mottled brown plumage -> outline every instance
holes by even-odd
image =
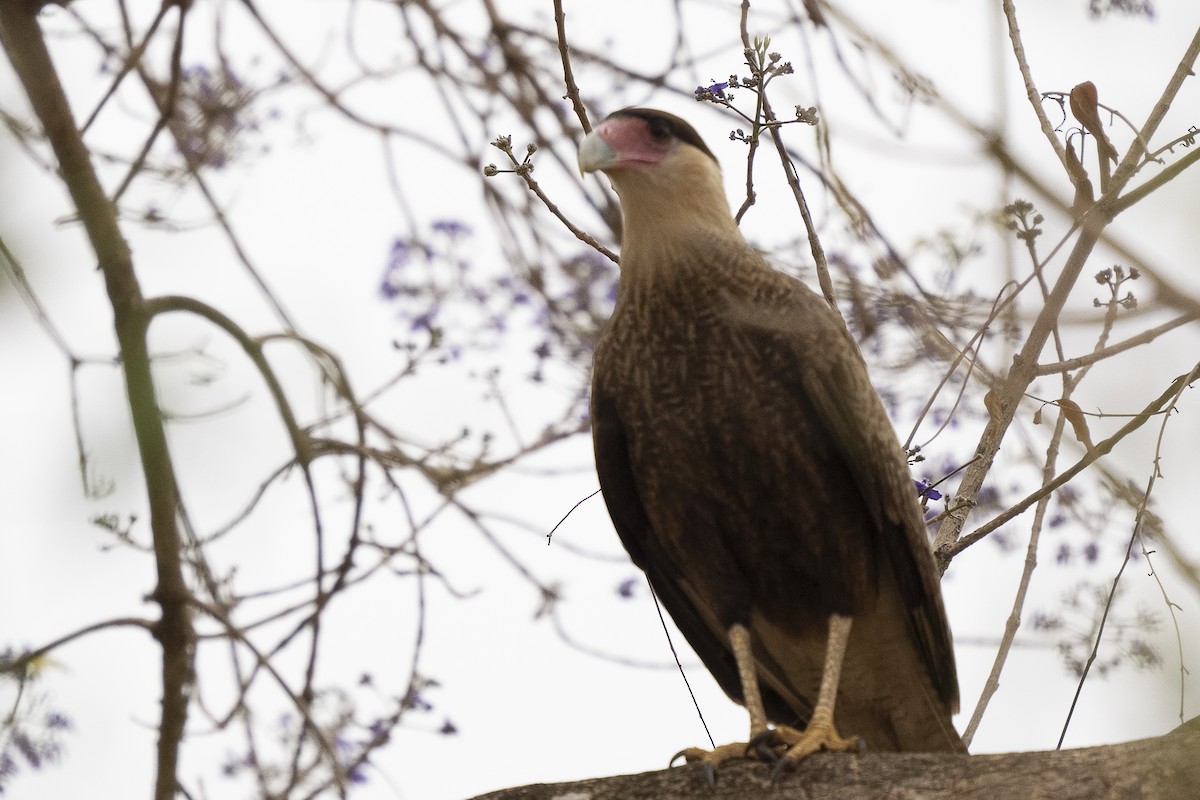
[[[600,484],[618,535],[688,640],[728,695],[751,708],[752,736],[763,732],[754,710],[756,688],[771,722],[805,726],[814,710],[822,678],[831,614],[852,619],[834,710],[836,728],[878,750],[936,751],[964,749],[949,720],[959,701],[952,646],[917,497],[896,438],[855,344],[837,315],[802,283],[773,269],[744,241],[729,212],[718,165],[693,129],[677,117],[647,109],[628,109],[611,115],[581,146],[581,168],[606,171],[621,198],[624,221],[620,285],[615,313],[596,350],[592,391],[592,425]],[[749,631],[751,685],[741,681],[731,633],[738,625]]]

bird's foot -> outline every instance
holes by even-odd
[[[777,754],[773,777],[777,777],[810,755],[821,751],[834,752],[863,752],[866,744],[858,737],[845,738],[839,735],[831,722],[813,720],[803,731],[787,726],[779,726],[751,739],[750,746],[754,752],[772,752]]]
[[[681,757],[689,764],[702,764],[708,785],[714,788],[716,771],[725,762],[738,759],[754,759],[775,764],[771,778],[776,779],[808,756],[818,752],[864,752],[866,748],[863,740],[857,737],[846,738],[839,735],[832,723],[812,722],[803,732],[789,726],[781,725],[754,736],[747,742],[735,742],[707,750],[700,748],[687,748],[674,755],[671,760],[672,766]]]
[[[754,757],[751,750],[751,745],[746,742],[734,742],[709,750],[693,747],[682,750],[674,755],[671,760],[671,766],[681,757],[689,764],[698,763],[711,764],[715,767],[729,760]]]
[[[778,761],[780,755],[771,750],[769,746],[755,743],[763,736],[755,736],[750,742],[736,742],[718,746],[711,750],[693,747],[684,749],[673,756],[670,762],[672,766],[681,756],[687,764],[701,764],[709,787],[715,789],[715,777],[717,769],[727,761],[749,758],[755,758],[772,762]]]

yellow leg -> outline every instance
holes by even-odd
[[[730,645],[736,661],[743,694],[743,701],[750,717],[750,741],[768,734],[767,719],[757,681],[749,629],[740,624],[734,624],[729,631]],[[748,742],[735,742],[717,747],[710,751],[699,748],[688,748],[677,754],[672,761],[681,756],[689,763],[703,763],[710,778],[717,766],[728,760],[740,758],[753,757]]]
[[[822,678],[817,701],[808,725],[803,732],[784,726],[777,727],[771,734],[772,743],[787,745],[780,767],[793,765],[809,755],[821,751],[847,752],[856,750],[860,747],[857,737],[845,738],[839,735],[834,725],[834,710],[844,656],[853,618],[834,614],[829,619],[829,629]]]
[[[728,760],[742,758],[759,758],[778,761],[777,771],[792,766],[807,756],[820,751],[846,752],[859,750],[859,739],[840,737],[834,726],[834,711],[842,666],[853,618],[847,616],[830,615],[824,664],[817,702],[807,726],[803,732],[787,726],[769,728],[757,680],[749,630],[739,624],[731,627],[729,635],[742,686],[744,703],[750,717],[750,737],[748,742],[737,742],[719,746],[710,751],[699,748],[688,748],[678,753],[672,761],[682,755],[688,763],[703,763],[710,784],[718,766]]]
[[[743,693],[743,700],[750,717],[750,739],[754,738],[767,731],[767,719],[757,680],[749,630],[740,623],[731,627],[729,634],[732,648],[737,665]]]

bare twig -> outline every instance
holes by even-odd
[[[1194,75],[1194,66],[1200,55],[1200,28],[1197,29],[1190,42],[1147,119],[1133,143],[1115,170],[1110,190],[1111,194],[1120,192],[1139,167],[1147,145],[1153,138],[1159,126],[1172,106],[1176,96],[1187,79]],[[1128,206],[1117,204],[1113,209],[1116,213]]]
[[[1038,501],[1026,549],[1026,553],[1018,586],[999,646],[994,657],[993,664],[979,698],[962,736],[964,743],[969,747],[985,712],[1000,685],[1000,677],[1018,632],[1032,576],[1037,564],[1037,551],[1045,513],[1051,494],[1046,492]],[[1059,414],[1047,450],[1043,471],[1043,486],[1052,481],[1060,442],[1064,429],[1065,415]]]
[[[1079,369],[1114,356],[1131,349],[1153,342],[1165,333],[1200,319],[1200,314],[1188,313],[1176,317],[1162,324],[1146,330],[1116,344],[1096,350],[1091,353],[1074,358],[1039,366],[1037,372],[1039,376],[1063,373]]]
[[[953,557],[1025,511],[1033,504],[1068,482],[1093,463],[1109,453],[1117,443],[1146,423],[1153,416],[1164,413],[1164,407],[1180,390],[1187,376],[1181,376],[1172,382],[1168,388],[1113,435],[1098,443],[1075,464],[1052,480],[1013,505],[1004,512],[972,532],[947,544],[935,547],[935,554],[943,570]]]
[[[1048,143],[1054,151],[1065,170],[1068,170],[1068,161],[1065,149],[1048,117],[1042,104],[1042,95],[1037,88],[1025,52],[1013,0],[1003,0],[1002,6],[1014,55],[1025,86],[1026,97],[1039,123],[1042,132]]]
[[[571,66],[570,51],[566,35],[565,22],[562,0],[554,0],[554,17],[557,31],[558,47],[562,60],[564,83],[567,93],[564,98],[570,100],[576,116],[585,134],[590,132],[591,128],[586,109],[581,101],[579,88],[575,82],[573,71]]]
[[[96,632],[122,627],[136,627],[151,633],[155,632],[156,622],[148,619],[126,617],[107,620],[90,624],[56,639],[35,649],[27,651],[8,661],[0,662],[0,673],[21,674],[33,662],[44,657],[53,651],[76,640]]]
[[[775,116],[763,85],[758,95],[762,118],[775,146],[783,170],[804,224],[822,295],[833,310],[841,316],[825,254],[794,165],[785,145]],[[748,31],[749,0],[743,0],[741,6],[740,29],[743,47],[747,50],[753,50]]]
[[[1103,612],[1097,628],[1093,645],[1082,671],[1056,747],[1061,749],[1081,693],[1097,655],[1120,580],[1131,558],[1135,542],[1141,537],[1146,510],[1159,473],[1158,461],[1166,425],[1174,408],[1183,392],[1200,376],[1200,363],[1196,363],[1188,374],[1175,380],[1163,399],[1165,415],[1159,430],[1154,464],[1131,533],[1121,565],[1113,579]],[[1175,616],[1172,604],[1163,591],[1164,597],[1173,620]],[[1182,671],[1182,645],[1180,645],[1181,669]],[[1176,629],[1178,637],[1178,624],[1176,620]]]

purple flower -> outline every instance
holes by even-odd
[[[941,493],[932,487],[927,480],[914,480],[914,484],[917,491],[918,496],[934,501],[939,500],[944,496]]]
[[[707,86],[700,86],[695,89],[694,94],[699,98],[711,96],[720,99],[726,99],[725,91],[730,85],[728,81],[714,82]]]
[[[71,729],[72,725],[69,719],[60,713],[51,711],[47,714],[45,719],[45,723],[48,728],[56,730],[67,730]]]
[[[471,231],[469,227],[464,223],[456,220],[436,220],[430,225],[433,231],[444,234],[452,238],[456,238],[462,236],[470,235]]]
[[[385,300],[394,300],[400,293],[397,287],[389,280],[385,279],[379,286],[379,290],[381,297]]]
[[[432,705],[424,699],[416,688],[412,688],[401,703],[403,708],[421,711],[429,711],[433,709]]]

